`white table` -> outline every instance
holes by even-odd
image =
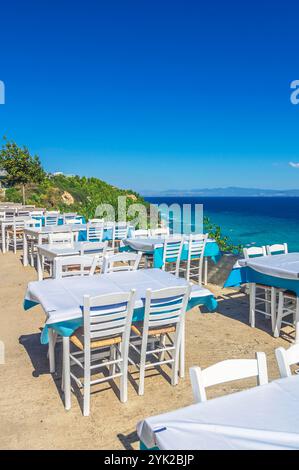
[[[135,309],[143,307],[143,301],[147,287],[155,290],[167,287],[186,285],[186,280],[182,278],[178,278],[167,272],[157,269],[147,269],[128,272],[117,272],[92,276],[57,279],[48,279],[41,281],[29,282],[25,296],[25,301],[35,302],[41,305],[46,315],[46,320],[45,327],[47,329],[56,323],[82,318],[82,311],[83,295],[89,295],[93,296],[109,294],[119,292],[127,292],[134,287],[137,291],[136,298]],[[63,336],[63,350],[65,365],[64,377],[65,391],[65,408],[69,410],[71,406],[70,393],[69,360],[69,336]],[[194,284],[192,287],[191,299],[198,298],[198,304],[204,304],[204,298],[213,294],[207,289]],[[184,377],[184,339],[182,343],[180,358],[180,376]],[[49,336],[49,353],[50,361],[54,361],[54,354],[51,334]],[[55,370],[55,365],[50,363],[50,371]],[[184,338],[184,331],[181,337]]]
[[[254,258],[244,259],[239,260],[238,263],[241,267],[246,266],[251,268],[260,273],[284,279],[290,279],[299,280],[299,253],[288,253],[284,254],[269,256],[263,256]]]
[[[86,224],[69,224],[67,225],[63,225],[47,226],[39,228],[25,228],[24,231],[23,254],[23,262],[24,266],[28,266],[28,238],[33,239],[35,245],[41,245],[45,240],[48,241],[48,235],[51,233],[64,233],[69,232],[76,233],[86,229]]]
[[[299,449],[299,376],[293,376],[288,378],[278,380],[271,383],[197,404],[168,413],[146,419],[137,425],[137,430],[140,440],[149,448],[157,446],[162,450],[234,450]]]

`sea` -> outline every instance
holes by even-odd
[[[229,236],[231,240],[234,244],[240,244],[244,246],[261,245],[280,243],[288,243],[289,251],[299,251],[299,197],[190,197],[144,197],[148,202],[159,205],[163,203],[169,205],[176,203],[181,207],[185,204],[189,204],[193,207],[197,204],[203,204],[203,215],[209,217],[212,223],[219,225],[223,234]]]

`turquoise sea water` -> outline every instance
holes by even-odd
[[[145,199],[151,203],[158,204],[164,203],[168,204],[177,203],[181,205],[186,204],[203,204],[204,215],[210,217],[211,221],[221,226],[223,233],[231,238],[234,243],[240,243],[243,245],[260,245],[287,242],[289,246],[290,251],[299,251],[299,198],[284,197],[276,198],[265,197],[263,198],[254,197],[250,198],[211,197],[205,198],[183,198],[149,197]]]

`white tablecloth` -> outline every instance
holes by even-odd
[[[122,240],[122,244],[126,246],[128,246],[134,250],[139,251],[152,251],[156,248],[162,247],[164,243],[164,239],[167,237],[160,237],[152,238],[154,237],[149,237],[147,238],[129,238]],[[175,238],[181,238],[184,236],[180,234],[172,236]],[[216,242],[213,240],[208,238],[207,243]],[[186,241],[186,245],[188,243],[187,239]]]
[[[299,253],[289,253],[280,255],[266,256],[239,260],[239,265],[243,267],[243,266],[247,266],[251,268],[260,273],[268,275],[285,279],[299,279]]]
[[[82,306],[83,295],[87,295],[96,296],[119,292],[126,292],[133,288],[137,289],[137,300],[134,308],[141,308],[143,305],[142,299],[144,299],[146,289],[150,288],[155,290],[173,286],[186,285],[186,281],[181,278],[177,278],[173,275],[159,269],[148,269],[129,272],[118,272],[107,274],[59,279],[48,279],[41,281],[29,282],[25,296],[25,301],[35,302],[41,304],[47,316],[46,324],[50,325],[55,323],[78,318],[82,316],[81,306]],[[208,289],[193,285],[191,298],[212,296],[212,294]]]
[[[149,418],[137,424],[137,431],[140,439],[149,448],[157,446],[162,450],[202,450],[289,449],[299,449],[299,375],[288,378],[278,380],[268,384],[197,404],[176,411]]]

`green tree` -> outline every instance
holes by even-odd
[[[36,155],[32,156],[26,146],[20,147],[13,141],[9,141],[4,138],[5,142],[0,152],[0,167],[5,170],[7,173],[6,181],[9,186],[20,185],[22,189],[23,204],[26,204],[26,188],[29,184],[33,183],[37,184],[42,182],[46,175],[42,167],[39,157]]]

